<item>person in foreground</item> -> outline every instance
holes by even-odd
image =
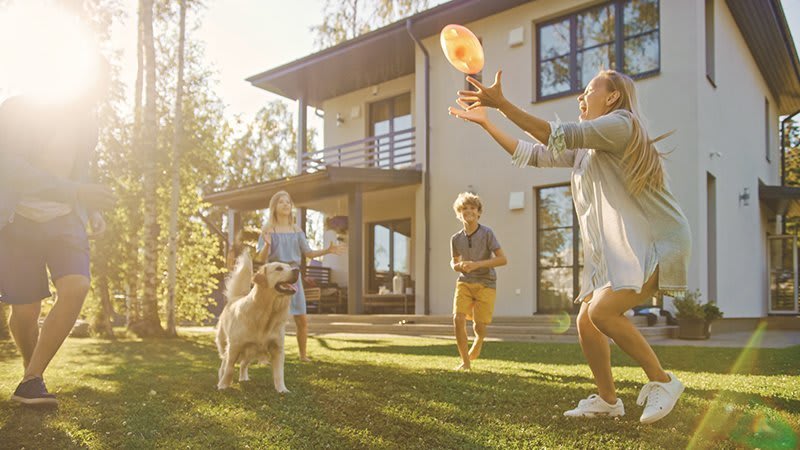
[[[502,72],[498,72],[493,86],[487,87],[471,77],[466,78],[478,91],[459,91],[458,108],[450,107],[450,115],[481,125],[511,156],[515,166],[572,167],[571,188],[584,248],[584,264],[580,292],[576,300],[581,302],[577,325],[580,344],[593,374],[598,391],[564,414],[570,417],[624,416],[623,401],[617,397],[611,369],[609,337],[641,366],[650,381],[641,390],[636,404],[644,405],[641,422],[652,423],[666,416],[674,407],[685,387],[673,374],[663,369],[655,353],[636,327],[622,313],[648,300],[658,291],[675,297],[685,294],[691,241],[688,223],[668,186],[660,154],[654,144],[666,135],[651,140],[643,122],[633,81],[627,75],[611,70],[603,70],[591,81],[579,97],[580,122],[547,122],[523,111],[503,97],[501,82]],[[540,143],[516,141],[488,120],[485,108],[495,108]]]
[[[56,397],[47,390],[43,378],[44,371],[74,326],[90,286],[89,238],[103,233],[106,225],[99,211],[113,206],[114,196],[109,188],[88,182],[90,158],[99,138],[94,106],[104,93],[101,83],[78,97],[63,102],[52,102],[29,96],[10,97],[0,107],[0,300],[11,305],[9,328],[23,359],[24,374],[11,399],[27,405],[57,404]],[[50,296],[48,269],[56,291],[56,302],[39,329],[39,321],[42,300]],[[92,235],[87,235],[86,224],[91,227]]]
[[[294,205],[288,191],[279,191],[272,196],[269,203],[269,220],[262,230],[262,234],[259,239],[256,262],[282,262],[299,269],[302,257],[313,258],[333,253],[340,254],[346,252],[346,247],[332,244],[327,248],[319,250],[312,250],[307,241],[305,233],[296,223],[293,211]],[[290,312],[295,321],[299,355],[299,359],[304,362],[311,361],[307,354],[307,337],[308,329],[306,300],[301,276],[298,282],[297,291],[293,296],[291,301]]]
[[[496,274],[494,268],[508,263],[506,257],[496,237],[490,228],[478,222],[482,213],[482,202],[477,195],[467,192],[462,192],[452,205],[457,217],[462,222],[463,228],[451,237],[451,268],[459,273],[456,285],[453,309],[454,331],[458,349],[462,362],[454,370],[469,370],[471,361],[479,357],[487,331],[487,325],[491,323],[496,297]],[[472,320],[475,337],[472,347],[468,350],[466,320]]]

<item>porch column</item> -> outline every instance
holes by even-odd
[[[363,226],[362,222],[363,218],[363,195],[360,187],[356,187],[353,191],[348,194],[348,221],[349,225],[348,248],[348,314],[360,314],[363,310],[363,305],[362,296],[364,291],[363,280]]]
[[[236,234],[242,227],[241,214],[237,211],[233,209],[227,209],[227,226],[228,238],[227,242],[228,246],[226,251],[231,249],[235,242]]]
[[[298,113],[297,140],[297,175],[303,174],[303,160],[304,156],[307,152],[307,101],[304,96],[300,96],[297,101]]]

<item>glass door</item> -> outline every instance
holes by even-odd
[[[772,314],[798,314],[798,291],[797,282],[798,278],[797,265],[797,237],[790,235],[779,235],[777,236],[768,236],[769,303],[768,312]]]

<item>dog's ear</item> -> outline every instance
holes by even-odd
[[[264,272],[260,270],[254,274],[253,278],[253,282],[258,285],[262,287],[267,288],[268,286],[268,282],[266,274]]]

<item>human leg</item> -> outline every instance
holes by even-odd
[[[12,336],[23,358],[23,372],[27,369],[32,355],[37,343],[39,336],[39,330],[38,321],[41,309],[41,301],[28,304],[16,304],[11,306],[11,312],[9,320],[9,328]]]
[[[298,344],[299,358],[302,361],[307,362],[311,361],[307,354],[307,336],[308,330],[307,317],[304,313],[300,315],[294,315],[294,317],[296,328],[296,336]]]
[[[608,341],[608,337],[598,330],[594,325],[590,319],[588,310],[590,304],[583,302],[577,317],[577,326],[579,342],[584,355],[588,363],[593,374],[598,391],[599,396],[605,401],[610,404],[615,404],[617,399],[611,369],[610,356],[610,346]]]
[[[599,331],[613,339],[615,343],[641,366],[651,381],[667,382],[671,379],[662,368],[658,359],[651,347],[639,331],[623,314],[628,310],[643,303],[655,294],[658,284],[658,274],[656,271],[642,288],[640,294],[630,289],[613,291],[609,288],[604,288],[596,293],[588,307],[589,318]]]
[[[45,320],[40,333],[38,341],[26,369],[23,381],[37,377],[42,377],[44,371],[72,329],[79,314],[89,288],[89,279],[82,275],[68,275],[55,280],[57,296],[56,303]]]
[[[474,298],[475,299],[473,311],[473,330],[475,334],[475,339],[469,353],[470,360],[474,360],[478,358],[481,352],[484,340],[487,334],[487,330],[488,324],[492,322],[493,313],[496,297],[496,289],[480,285],[475,285],[474,288],[475,293]]]
[[[466,315],[462,313],[457,313],[453,315],[454,330],[458,351],[462,361],[462,363],[454,369],[459,370],[470,370],[470,361],[468,349],[468,341],[466,327]]]
[[[476,360],[480,355],[482,348],[483,343],[487,333],[487,324],[482,322],[473,321],[473,329],[475,336],[473,343],[469,351],[469,360]]]

